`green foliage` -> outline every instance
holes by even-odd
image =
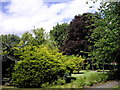
[[[77,82],[75,83],[78,87],[91,86],[94,84],[97,84],[98,83],[107,81],[108,77],[108,75],[107,74],[99,73],[93,73],[89,74],[87,76],[87,74],[78,78]]]
[[[72,56],[67,56],[66,62],[65,63],[66,67],[69,67],[73,69],[74,70],[80,72],[78,71],[82,70],[82,66],[84,59],[83,60],[81,56],[70,55]]]
[[[115,89],[120,89],[120,85],[116,86],[111,87]]]
[[[36,44],[35,40],[32,34],[28,32],[24,32],[26,33],[22,34],[21,40],[20,44],[25,46],[26,45],[32,45]]]
[[[0,46],[2,53],[0,54],[2,54],[4,59],[2,60],[5,61],[8,59],[13,60],[11,61],[15,61],[16,60],[14,55],[14,51],[13,47],[17,46],[20,41],[20,38],[16,35],[9,34],[7,35],[1,35],[0,38],[1,48]]]
[[[34,33],[35,37],[35,39],[38,45],[42,45],[40,44],[45,43],[47,37],[46,36],[45,30],[42,28],[38,29],[40,28],[38,28],[31,31]]]
[[[120,63],[120,61],[118,60],[120,57],[120,43],[119,45],[120,41],[120,12],[119,14],[120,10],[120,2],[109,2],[111,3],[106,3],[101,6],[100,11],[100,12],[102,19],[100,19],[97,21],[96,21],[94,25],[97,26],[93,31],[92,36],[91,34],[92,42],[94,43],[92,47],[93,50],[92,51],[90,54],[93,58],[97,60],[97,62],[107,63],[110,62],[108,63],[115,61],[119,63]]]
[[[55,26],[53,28],[50,32],[50,36],[51,40],[55,41],[56,42],[58,47],[61,47],[63,44],[64,39],[66,38],[68,25],[67,23],[62,23],[64,24],[58,24]]]
[[[26,32],[22,35],[21,40],[21,45],[25,46],[26,45],[35,45],[33,46],[37,45],[40,45],[44,43],[45,43],[47,37],[46,36],[45,30],[42,28],[36,28],[38,29],[34,29],[33,28],[32,33],[28,32]]]
[[[63,77],[64,73],[70,70],[67,70],[67,67],[74,69],[74,68],[76,65],[75,60],[79,60],[78,59],[82,61],[83,59],[80,57],[71,57],[64,55],[61,54],[63,53],[59,53],[57,48],[51,46],[49,45],[43,44],[39,46],[28,46],[28,45],[22,48],[17,48],[15,49],[19,51],[19,53],[16,53],[21,56],[21,61],[20,61],[16,64],[14,70],[16,71],[13,74],[13,81],[15,86],[18,87],[42,87],[40,86],[44,83],[48,83],[50,84],[54,81],[58,79],[58,75],[59,77]]]
[[[64,71],[65,70],[60,67],[60,63],[56,62],[56,63],[48,61],[43,61],[44,59],[40,61],[36,60],[24,61],[20,61],[17,65],[16,63],[15,70],[15,74],[14,72],[13,77],[14,85],[17,87],[22,87],[20,88],[27,87],[41,87],[41,83],[42,84],[46,82],[49,82],[50,83],[58,78],[56,77],[58,73],[61,73],[61,75]]]
[[[52,88],[82,88],[87,86],[91,86],[95,84],[101,83],[102,81],[102,83],[107,81],[108,79],[108,77],[109,75],[105,73],[91,72],[86,72],[86,73],[81,75],[80,73],[79,76],[75,77],[78,78],[74,81],[68,84],[62,85],[54,85],[50,87]],[[77,74],[73,75],[73,78],[75,75]]]
[[[28,47],[24,47],[24,50],[26,50],[21,57],[22,59],[23,57],[23,61],[21,61],[16,64],[14,70],[15,68],[15,73],[13,73],[13,77],[14,85],[17,87],[41,87],[42,84],[47,82],[51,83],[53,81],[57,79],[57,76],[63,76],[64,71],[65,73],[65,68],[61,62],[57,57],[58,54],[54,55],[56,53],[50,53],[49,48],[41,46],[37,47],[39,48],[30,46]],[[31,50],[32,49],[34,50]]]
[[[20,39],[17,35],[11,34],[7,34],[9,35],[0,35],[0,41],[1,45],[0,50],[0,54],[2,58],[1,57],[2,61],[2,77],[6,77],[11,78],[11,73],[13,70],[14,65],[15,61],[16,61],[20,58],[18,56],[14,55],[15,51],[13,48],[13,47],[17,46],[20,41]]]
[[[62,85],[66,84],[66,82],[64,78],[58,77],[58,79],[53,82],[50,86],[57,85]]]

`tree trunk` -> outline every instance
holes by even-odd
[[[103,65],[103,73],[104,71],[104,63]]]

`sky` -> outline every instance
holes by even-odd
[[[100,1],[94,3],[90,0],[0,0],[0,22],[1,20],[0,27],[0,35],[3,34],[13,34],[21,35],[27,31],[31,31],[34,27],[37,28],[44,28],[46,32],[49,32],[53,27],[54,26],[58,23],[60,24],[65,23],[69,23],[73,18],[74,20],[74,16],[77,15],[90,12],[92,13],[96,12],[100,5]],[[88,5],[87,3],[86,5],[86,1],[89,1]],[[88,8],[91,6],[93,6],[93,8]]]

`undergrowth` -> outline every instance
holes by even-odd
[[[64,85],[58,84],[60,83],[56,84],[54,84],[47,87],[50,88],[82,88],[87,86],[91,86],[95,84],[100,83],[107,81],[108,77],[108,74],[106,73],[95,72],[93,73],[87,73],[76,77],[76,80],[71,80],[71,83],[65,83],[64,81]],[[60,80],[62,79],[58,80],[58,83]]]

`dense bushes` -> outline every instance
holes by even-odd
[[[13,77],[14,85],[17,87],[41,87],[41,84],[47,82],[52,83],[50,82],[56,79],[57,79],[58,73],[61,73],[58,75],[62,74],[61,75],[64,73],[65,69],[59,66],[63,66],[59,64],[61,63],[55,62],[57,63],[52,63],[55,61],[51,62],[53,61],[44,60],[46,59],[42,60],[34,60],[24,61],[20,61],[20,62],[16,64],[15,68],[15,72],[13,73]]]
[[[41,87],[42,84],[45,83],[51,84],[54,81],[58,79],[58,77],[63,77],[65,72],[70,72],[69,69],[67,71],[67,67],[74,69],[76,65],[75,60],[79,60],[78,59],[82,62],[84,60],[80,57],[62,55],[62,53],[59,53],[57,49],[57,48],[52,47],[48,45],[41,45],[39,46],[28,46],[21,48],[15,48],[19,51],[18,55],[19,54],[22,60],[16,63],[14,70],[13,77],[13,84],[17,87]]]

